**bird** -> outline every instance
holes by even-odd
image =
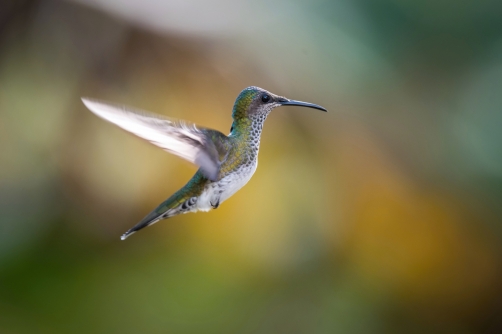
[[[122,241],[136,232],[161,220],[185,213],[217,209],[223,202],[234,194],[248,182],[257,169],[260,140],[264,122],[272,110],[281,106],[295,106],[312,108],[327,112],[327,108],[311,103],[294,100],[276,95],[255,85],[242,90],[236,99],[232,111],[233,122],[228,136],[219,131],[201,127],[189,122],[173,119],[143,111],[90,98],[82,97],[82,102],[91,112],[123,129],[160,147],[166,151],[182,158],[198,166],[198,170],[188,183],[168,198],[120,237]]]

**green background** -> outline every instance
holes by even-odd
[[[284,1],[250,1],[5,0],[0,3],[0,333],[501,333],[502,323],[502,1],[398,1],[394,0]],[[130,135],[90,113],[79,100],[84,95],[191,121],[227,133],[231,124],[231,107],[239,91],[253,84],[289,98],[316,103],[329,109],[329,113],[299,108],[278,108],[269,117],[264,128],[257,172],[248,185],[213,212],[175,216],[120,242],[119,236],[180,187],[197,170],[192,165]]]

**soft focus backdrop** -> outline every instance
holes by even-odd
[[[4,0],[0,2],[0,333],[502,333],[502,12],[502,1],[402,1],[392,0],[285,1],[53,0]],[[281,95],[326,106],[330,113],[298,108],[278,108],[271,114],[264,128],[258,170],[247,186],[213,212],[179,216],[144,230],[123,242],[118,237],[187,181],[196,168],[98,118],[83,107],[81,95],[103,99],[190,121],[228,133],[231,123],[231,107],[240,90],[252,84]]]

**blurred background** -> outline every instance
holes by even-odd
[[[3,0],[0,4],[0,333],[502,333],[502,19],[501,1],[400,1],[392,0],[282,1],[42,0]],[[250,182],[216,211],[175,217],[144,230],[123,242],[118,237],[189,180],[196,168],[96,117],[82,106],[81,95],[133,106],[229,132],[233,101],[242,89],[252,84],[281,95],[326,106],[330,113],[298,108],[279,108],[269,116],[263,132],[259,168]]]

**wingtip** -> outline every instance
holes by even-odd
[[[93,99],[88,97],[81,97],[81,100],[85,106],[89,109],[91,109],[91,104],[93,103]]]
[[[81,99],[83,103],[87,108],[87,109],[98,116],[105,119],[109,121],[112,121],[105,115],[110,114],[110,108],[113,109],[113,106],[109,104],[98,99],[91,98],[87,97],[81,97]]]

